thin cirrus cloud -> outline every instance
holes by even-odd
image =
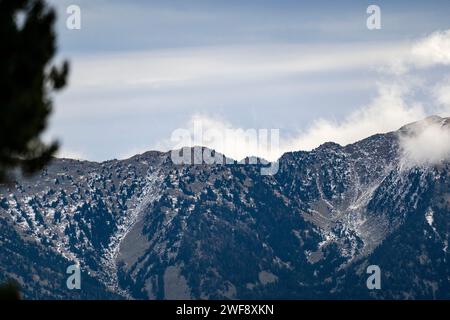
[[[299,96],[325,91],[368,90],[375,77],[367,74],[375,72],[376,68],[387,63],[407,50],[407,44],[377,43],[363,43],[348,45],[339,44],[331,45],[278,45],[208,47],[184,49],[162,49],[139,52],[82,55],[72,61],[72,71],[69,82],[69,88],[62,95],[59,105],[65,106],[56,110],[57,124],[66,119],[74,120],[85,115],[103,115],[106,107],[110,115],[137,112],[153,111],[157,113],[165,109],[171,110],[175,113],[198,113],[205,110],[199,108],[200,102],[207,100],[209,110],[214,110],[216,106],[225,103],[232,105],[234,101],[228,102],[230,95],[246,99],[253,96],[254,101],[263,100],[265,95],[276,101],[275,93],[280,97]],[[347,75],[351,72],[358,74],[352,78]],[[362,76],[357,73],[361,71],[368,73]],[[270,107],[263,104],[257,106],[261,108]]]
[[[208,83],[221,82],[251,79],[280,77],[291,74],[301,74],[325,72],[335,72],[345,70],[371,69],[381,65],[385,65],[396,57],[405,53],[407,49],[407,44],[380,44],[368,43],[357,45],[317,45],[313,46],[291,45],[281,45],[218,47],[209,47],[190,49],[165,49],[142,52],[121,53],[96,55],[87,55],[74,61],[74,71],[71,77],[72,91],[79,93],[87,92],[91,88],[104,91],[125,90],[140,88],[161,88],[174,86],[201,85]]]

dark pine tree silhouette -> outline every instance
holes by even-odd
[[[55,13],[44,1],[36,0],[0,0],[0,183],[8,181],[14,170],[19,169],[26,174],[30,174],[41,168],[48,163],[58,147],[56,141],[48,145],[42,142],[40,136],[46,126],[48,117],[52,108],[51,94],[65,86],[68,73],[68,63],[64,62],[59,69],[50,63],[56,52],[56,38],[54,30]],[[20,299],[20,294],[17,284],[9,282],[0,286],[0,299]]]
[[[40,135],[46,127],[48,117],[52,108],[51,94],[65,86],[68,72],[68,63],[64,62],[59,69],[50,63],[56,52],[56,38],[54,29],[55,13],[43,0],[0,0],[0,182],[4,182],[14,170],[19,169],[26,174],[31,174],[49,162],[58,147],[57,142],[46,144],[42,142]]]
[[[12,281],[7,282],[7,283],[0,285],[0,300],[19,300],[21,299],[19,286],[14,282]]]

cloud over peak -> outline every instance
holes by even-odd
[[[404,127],[400,132],[400,145],[402,156],[402,167],[425,166],[437,164],[450,159],[450,118],[442,118],[434,116],[419,122]]]

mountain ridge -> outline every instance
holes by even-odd
[[[26,297],[79,298],[81,293],[86,298],[106,297],[144,299],[233,299],[286,298],[290,299],[355,298],[449,298],[448,248],[450,195],[449,162],[445,161],[439,166],[420,166],[400,171],[401,150],[399,136],[403,127],[396,131],[375,135],[345,146],[328,142],[311,151],[288,152],[279,157],[280,169],[275,176],[261,176],[258,166],[246,164],[220,165],[174,165],[170,160],[170,152],[151,151],[122,160],[111,160],[99,163],[62,159],[57,159],[38,175],[28,179],[18,179],[14,186],[0,188],[0,224],[7,234],[15,234],[16,243],[26,243],[12,249],[7,237],[0,236],[0,272],[16,279],[24,289]],[[63,261],[80,263],[84,276],[92,286],[78,292],[65,289]],[[383,290],[369,291],[364,283],[367,277],[364,269],[369,263],[379,265],[383,273]],[[39,254],[51,255],[60,262],[54,266],[33,264],[21,247],[31,246]],[[391,247],[410,252],[396,262],[390,261]],[[15,273],[12,254],[21,258],[29,268]],[[37,283],[25,280],[40,273]],[[48,268],[57,280],[44,276]],[[408,233],[415,229],[414,238]],[[448,118],[441,118],[445,125]]]

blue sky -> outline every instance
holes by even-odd
[[[286,149],[308,149],[329,140],[345,144],[376,132],[393,130],[402,124],[431,113],[446,113],[447,109],[448,60],[438,51],[447,49],[446,30],[450,29],[450,1],[228,1],[53,1],[59,17],[57,27],[60,58],[68,58],[73,68],[68,88],[55,97],[55,109],[45,138],[58,138],[62,144],[61,156],[75,157],[98,161],[125,157],[151,149],[166,149],[170,147],[168,140],[175,129],[189,127],[193,117],[207,119],[211,126],[240,128],[278,128]],[[81,30],[68,30],[65,25],[66,7],[76,3],[81,9]],[[368,30],[366,26],[366,7],[376,3],[381,9],[381,30]]]

